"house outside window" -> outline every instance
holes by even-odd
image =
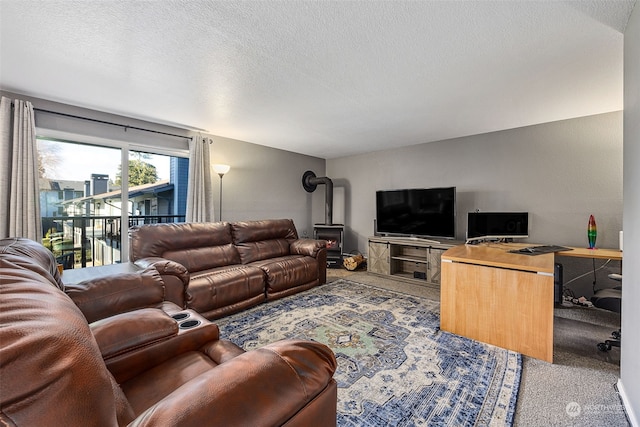
[[[43,228],[43,243],[66,268],[112,264],[127,261],[122,259],[122,248],[127,240],[127,231],[130,225],[161,222],[183,222],[186,209],[186,192],[188,168],[188,159],[164,154],[129,150],[125,148],[101,146],[38,138],[38,145],[41,175],[40,180],[40,197]],[[127,174],[122,174],[122,157],[128,154],[129,160]]]

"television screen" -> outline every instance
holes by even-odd
[[[456,190],[454,186],[445,188],[409,189],[376,191],[376,206],[377,232],[383,234],[405,236],[455,238],[456,198]]]
[[[467,239],[490,238],[524,238],[528,237],[528,212],[468,212],[467,235]]]

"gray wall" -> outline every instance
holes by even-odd
[[[367,252],[367,238],[372,235],[375,215],[375,191],[387,189],[448,186],[457,186],[457,238],[463,240],[466,235],[466,213],[478,209],[482,211],[528,211],[530,215],[530,237],[526,242],[575,246],[587,246],[586,230],[589,215],[594,214],[598,228],[597,247],[619,248],[619,232],[622,228],[622,182],[623,118],[622,111],[604,114],[473,136],[335,159],[327,160],[327,175],[333,179],[335,186],[345,187],[345,219],[347,227],[346,248]],[[591,263],[566,261],[565,278],[569,280],[592,270]],[[571,284],[574,293],[590,297],[592,293],[592,278],[586,277]],[[608,272],[620,272],[619,264],[611,263],[598,277],[598,287],[614,285],[605,277]]]
[[[324,187],[308,194],[302,187],[302,175],[307,170],[312,170],[319,176],[324,176],[325,160],[236,140],[204,134],[214,140],[211,162],[230,164],[231,170],[223,177],[223,221],[276,218],[292,218],[300,235],[313,236],[313,223],[324,223]],[[40,134],[64,137],[74,134],[73,141],[108,144],[131,143],[138,147],[153,147],[174,155],[188,156],[188,140],[130,129],[60,116],[36,111],[36,124]],[[192,131],[72,106],[0,90],[0,95],[32,101],[35,108],[47,110],[184,136],[194,135]],[[214,194],[216,210],[219,205],[219,177],[214,174]]]
[[[302,186],[302,175],[307,170],[313,170],[317,176],[324,176],[325,160],[261,146],[241,141],[216,136],[212,136],[214,142],[212,150],[212,162],[230,164],[231,170],[223,177],[223,221],[275,218],[292,218],[300,235],[313,236],[313,223],[324,223],[324,189],[320,185],[314,193],[307,193]],[[219,187],[219,179],[216,175],[214,187],[217,201]]]
[[[623,271],[624,281],[623,289],[622,328],[624,335],[621,351],[621,380],[619,386],[634,426],[640,426],[640,328],[640,311],[635,307],[635,303],[640,302],[640,265],[637,261],[640,257],[640,7],[637,2],[625,32],[624,45],[624,193],[624,257]]]

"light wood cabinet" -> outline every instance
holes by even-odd
[[[553,320],[554,254],[530,256],[510,253],[511,247],[503,244],[495,247],[462,245],[446,252],[442,259],[441,314],[440,329],[476,340],[508,349],[549,362],[553,362]]]
[[[389,276],[421,284],[439,285],[441,280],[441,256],[448,249],[461,243],[452,241],[441,243],[420,239],[416,239],[384,237],[370,237],[369,242],[368,271],[375,274]]]
[[[367,262],[367,267],[369,272],[384,275],[390,275],[390,252],[388,243],[384,242],[372,242],[370,239],[369,244],[369,256]]]

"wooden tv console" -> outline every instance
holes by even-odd
[[[439,242],[418,238],[410,238],[378,236],[368,238],[369,247],[367,264],[368,272],[384,276],[388,276],[420,284],[426,284],[439,287],[441,279],[441,256],[447,250],[462,243],[458,241],[445,241]]]

